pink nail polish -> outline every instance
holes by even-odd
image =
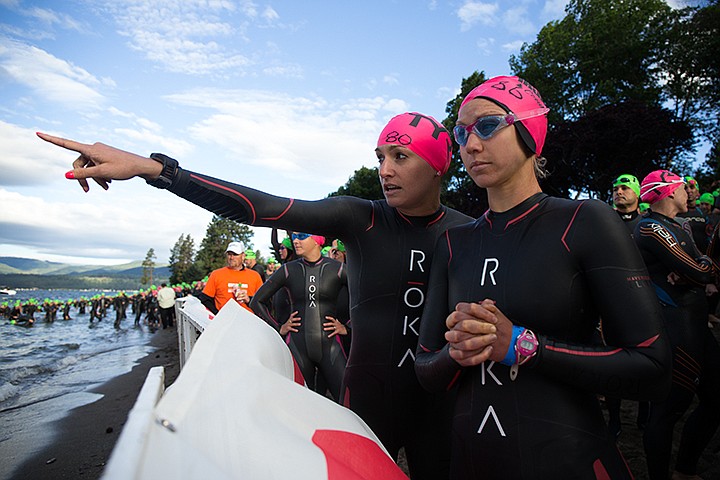
[[[71,180],[75,178],[74,175],[74,171],[71,170],[71,171],[66,172],[65,177],[67,179],[71,179]]]

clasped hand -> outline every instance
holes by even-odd
[[[504,359],[512,337],[512,323],[497,307],[494,301],[487,299],[479,303],[458,303],[454,312],[449,315],[446,320],[447,331],[444,336],[449,345],[450,356],[462,366],[475,366],[487,360],[499,362]]]

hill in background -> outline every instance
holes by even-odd
[[[142,262],[138,261],[120,265],[107,266],[87,265],[77,265],[15,257],[0,257],[0,284],[12,288],[87,288],[136,289],[144,287],[139,283],[142,276]],[[169,265],[156,265],[153,274],[153,283],[158,284],[162,281],[167,281],[170,275]]]

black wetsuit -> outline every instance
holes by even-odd
[[[307,231],[344,241],[348,253],[347,262],[353,337],[345,375],[342,403],[352,409],[372,428],[392,457],[404,446],[412,479],[447,477],[449,457],[449,423],[446,418],[447,395],[430,395],[421,388],[414,373],[414,358],[433,248],[437,239],[447,228],[471,221],[469,217],[442,206],[434,214],[423,217],[407,217],[383,201],[372,201],[351,197],[333,197],[317,201],[305,201],[273,196],[259,191],[188,171],[179,168],[169,190],[183,198],[224,217],[247,224],[298,231]]]
[[[680,213],[676,216],[676,221],[682,225],[691,236],[698,250],[704,254],[706,252],[709,245],[709,239],[706,228],[707,226],[707,218],[697,206],[688,207],[688,211]]]
[[[661,332],[660,308],[641,258],[619,217],[605,204],[593,200],[580,202],[554,198],[539,192],[505,213],[489,212],[472,224],[451,229],[438,242],[433,261],[429,292],[421,328],[416,369],[421,383],[431,391],[441,391],[459,385],[453,423],[452,479],[631,478],[628,468],[607,431],[596,393],[624,398],[662,398],[669,388],[670,354],[666,338]],[[533,330],[539,341],[538,354],[519,368],[516,378],[511,380],[511,367],[493,361],[465,369],[451,358],[444,335],[446,318],[458,302],[479,302],[490,298],[515,325]],[[597,344],[592,338],[601,315],[607,346]]]
[[[298,328],[298,332],[289,332],[285,339],[306,381],[311,388],[315,388],[315,369],[323,377],[334,399],[338,401],[344,374],[347,357],[339,334],[330,339],[327,332],[323,330],[323,323],[328,322],[326,315],[338,319],[338,299],[341,294],[347,296],[347,275],[344,264],[322,256],[318,261],[312,262],[302,259],[286,263],[266,281],[253,297],[249,307],[278,331],[287,319],[275,319],[271,313],[272,305],[271,300],[276,292],[282,289],[286,290],[291,301],[291,311],[297,311],[301,324]]]
[[[629,230],[631,234],[634,234],[634,229],[641,217],[638,211],[634,211],[627,213],[616,210],[616,212]]]
[[[699,457],[720,424],[720,348],[707,326],[707,303],[703,287],[713,281],[713,268],[710,258],[701,256],[687,231],[674,220],[655,212],[651,212],[641,220],[636,229],[635,239],[641,251],[663,307],[664,320],[673,351],[673,381],[670,393],[665,401],[652,403],[649,420],[644,433],[644,441],[650,479],[668,479],[674,425],[689,407],[696,393],[699,400],[698,406],[686,421],[681,439],[676,462],[676,470],[687,475],[695,474]],[[670,283],[667,276],[672,272],[680,276],[680,280]]]

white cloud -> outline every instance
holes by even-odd
[[[560,19],[565,16],[565,9],[570,0],[547,0],[542,8],[542,12],[543,16],[547,18]]]
[[[521,6],[509,9],[502,14],[503,24],[509,32],[522,35],[530,35],[538,31],[537,30],[533,23],[528,17],[528,10],[524,7]]]
[[[478,23],[485,26],[491,26],[496,24],[497,20],[497,14],[499,7],[497,3],[487,3],[468,1],[462,5],[457,12],[457,16],[461,21],[461,31],[466,31],[470,29]]]
[[[253,63],[248,56],[237,50],[237,45],[246,44],[245,32],[248,23],[258,17],[257,6],[252,2],[242,2],[238,14],[235,4],[229,1],[177,0],[113,0],[105,2],[103,8],[112,15],[119,28],[119,33],[129,38],[131,48],[143,53],[149,60],[157,63],[166,71],[191,75],[202,75],[221,76],[227,73],[241,74]],[[260,18],[267,23],[280,17],[271,7],[266,7]]]
[[[301,65],[284,64],[286,65],[279,65],[271,66],[263,68],[262,72],[267,76],[276,77],[280,77],[293,78],[300,79],[304,77],[304,71]]]
[[[519,53],[520,50],[522,46],[525,42],[522,40],[517,40],[515,41],[506,43],[502,45],[502,49],[506,52]]]
[[[388,111],[399,112],[398,107],[408,106],[400,100],[386,100],[380,97],[351,99],[335,105],[319,97],[298,97],[280,93],[244,90],[199,89],[166,97],[169,101],[184,105],[205,108],[211,112],[202,120],[197,122],[188,129],[192,138],[210,145],[222,152],[239,169],[248,169],[297,181],[326,186],[326,193],[345,183],[352,172],[361,166],[374,163],[373,154],[377,133],[385,122]]]
[[[73,110],[98,109],[105,101],[104,96],[96,90],[105,83],[89,73],[84,69],[58,58],[39,48],[5,38],[0,36],[0,69],[12,80],[32,90],[35,95]]]
[[[0,121],[0,143],[3,147],[3,152],[0,156],[0,185],[9,186],[34,185],[43,185],[63,178],[63,174],[68,170],[70,165],[77,155],[73,153],[60,150],[56,147],[50,146],[36,136],[33,130]],[[6,209],[8,204],[0,202],[4,206],[0,210]]]
[[[279,15],[272,7],[268,6],[267,6],[263,12],[262,16],[265,20],[269,22],[273,22],[279,19]]]
[[[154,248],[159,260],[167,261],[169,251],[181,233],[190,233],[198,245],[212,215],[174,196],[142,185],[140,180],[133,180],[138,188],[114,183],[106,193],[96,186],[86,195],[71,181],[64,187],[62,196],[48,200],[32,195],[27,195],[0,188],[0,204],[19,206],[23,208],[0,208],[0,244],[21,245],[41,252],[77,257],[116,258],[141,260],[149,248]],[[128,195],[128,191],[137,190],[133,195]]]
[[[494,45],[495,45],[495,38],[478,38],[476,42],[477,47],[480,53],[486,56],[489,56],[495,53]]]
[[[398,75],[396,74],[388,74],[383,77],[383,82],[387,85],[399,85]]]

